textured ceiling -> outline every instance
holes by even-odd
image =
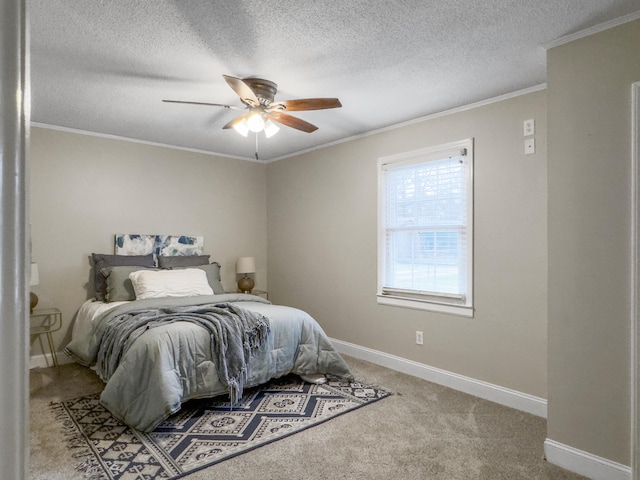
[[[259,135],[260,159],[274,159],[367,132],[541,84],[546,81],[545,45],[562,37],[640,11],[639,0],[385,0],[227,0],[28,0],[31,46],[31,121],[35,123],[118,136],[251,159],[254,155],[255,140],[221,128],[239,112],[217,107],[162,103],[162,98],[243,106],[221,75],[241,77],[258,76],[278,83],[277,100],[313,97],[338,97],[343,105],[341,109],[291,113],[320,127],[310,134],[284,127],[270,140]]]

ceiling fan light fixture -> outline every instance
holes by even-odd
[[[257,113],[252,113],[246,121],[248,129],[253,132],[257,133],[263,130],[265,126],[264,120],[261,114]]]
[[[272,119],[269,119],[265,122],[264,131],[266,138],[269,138],[276,134],[280,129],[275,123],[270,120]]]
[[[234,130],[243,136],[246,137],[248,136],[249,128],[248,128],[246,119],[243,119],[242,121],[235,124],[233,128],[236,129]]]
[[[310,133],[316,131],[318,127],[297,117],[290,115],[284,111],[301,111],[340,108],[342,105],[338,98],[308,98],[287,100],[275,103],[274,99],[277,92],[277,84],[271,81],[255,77],[248,77],[243,79],[227,75],[222,75],[226,82],[237,95],[244,107],[215,103],[175,100],[162,100],[164,102],[214,106],[237,110],[248,110],[226,123],[222,128],[227,130],[232,128],[242,136],[247,137],[249,132],[259,133],[264,130],[266,138],[270,138],[281,129],[272,121],[303,132]]]

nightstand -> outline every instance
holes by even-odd
[[[55,367],[59,370],[59,367],[52,336],[52,333],[60,329],[62,322],[62,316],[61,311],[56,308],[46,308],[42,309],[34,309],[30,316],[30,335],[37,335],[43,352],[44,354],[44,347],[42,343],[41,336],[42,334],[46,334],[48,343],[52,358]]]
[[[251,292],[252,295],[260,296],[261,297],[268,300],[268,292],[254,289]],[[237,291],[235,292],[228,292],[231,293],[245,293],[243,292]]]

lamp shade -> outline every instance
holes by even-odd
[[[30,267],[30,286],[35,286],[39,285],[39,275],[38,264],[34,262],[35,263],[31,263]]]
[[[236,131],[237,132],[243,136],[246,137],[248,136],[249,128],[248,128],[246,119],[241,119],[243,120],[237,123],[236,123],[234,127],[233,127]]]
[[[273,122],[269,119],[265,122],[265,125],[264,130],[266,138],[269,138],[276,134],[279,130],[279,127]]]
[[[255,273],[256,270],[254,257],[240,257],[237,259],[236,270],[238,274],[252,273]]]

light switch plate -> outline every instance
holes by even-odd
[[[527,154],[531,154],[535,153],[535,139],[533,138],[529,138],[524,140],[524,153]]]
[[[524,120],[524,136],[530,136],[535,134],[535,123],[534,119]]]

